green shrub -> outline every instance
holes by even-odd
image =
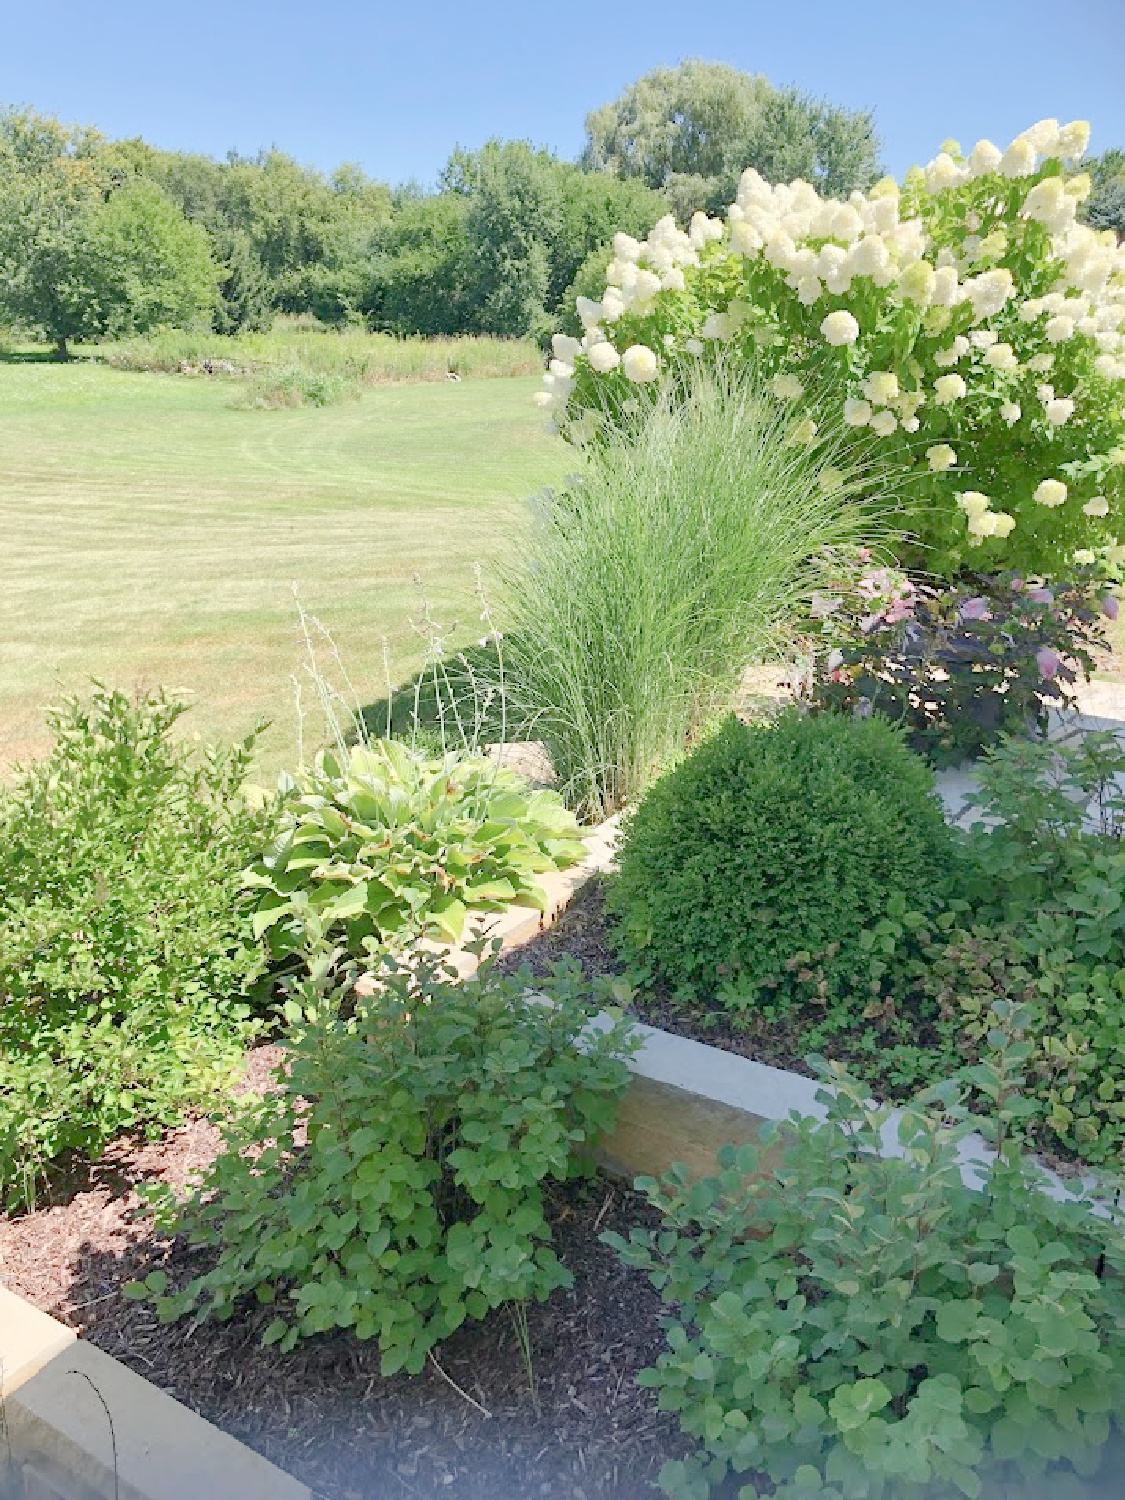
[[[575,969],[559,973],[548,987],[551,1004],[529,991],[530,974],[502,980],[487,965],[465,984],[452,983],[438,958],[421,956],[409,968],[390,963],[374,996],[364,997],[330,979],[336,955],[322,953],[288,1001],[290,1064],[278,1074],[278,1088],[228,1128],[226,1149],[176,1222],[192,1242],[219,1249],[214,1267],[159,1305],[163,1316],[228,1316],[251,1294],[278,1309],[264,1339],[288,1349],[303,1337],[341,1327],[380,1344],[383,1373],[420,1370],[430,1349],[462,1324],[502,1304],[541,1300],[571,1279],[551,1249],[542,1184],[574,1175],[582,1151],[613,1122],[615,1101],[627,1084],[628,1023],[592,1033],[585,1030],[598,1009]],[[162,1293],[166,1279],[159,1272],[146,1286]]]
[[[661,1488],[678,1500],[705,1500],[731,1474],[744,1477],[743,1498],[769,1494],[776,1500],[953,1500],[954,1496],[1090,1495],[1075,1479],[1096,1474],[1115,1416],[1125,1410],[1125,1350],[1123,1344],[1125,1246],[1120,1223],[1050,1199],[1009,1139],[979,1192],[962,1185],[957,1146],[970,1124],[949,1125],[920,1106],[903,1112],[896,1124],[866,1101],[866,1089],[838,1068],[827,1070],[826,1119],[795,1119],[767,1130],[765,1156],[752,1146],[723,1148],[720,1176],[692,1183],[685,1168],[640,1184],[666,1221],[660,1230],[604,1236],[631,1265],[648,1271],[668,1308],[666,1352],[640,1378],[700,1444],[696,1453],[661,1470]],[[990,1071],[1000,1120],[1018,1113],[1018,1094],[1010,1091],[1018,1043]],[[1014,1018],[1002,1006],[993,1020],[1002,1033]],[[897,1140],[900,1156],[879,1155],[888,1140]]]
[[[918,913],[934,910],[952,870],[954,843],[933,790],[932,773],[886,722],[825,715],[807,718],[792,710],[767,723],[746,726],[734,719],[649,791],[626,827],[618,878],[609,895],[627,953],[651,974],[686,996],[719,996],[736,1010],[786,996],[816,973],[815,1003],[863,987],[872,960],[859,935],[896,900]]]
[[[966,838],[973,865],[962,890],[975,926],[971,939],[958,932],[957,941],[969,947],[945,982],[949,1001],[955,1005],[972,1041],[985,1033],[980,1014],[992,988],[1027,986],[1031,1015],[1033,1112],[1026,1127],[1039,1144],[1058,1145],[1093,1162],[1119,1162],[1125,1149],[1125,842],[1125,747],[1111,734],[1088,735],[1077,743],[1007,741],[992,751],[979,768],[982,788],[975,800],[988,821],[974,825]],[[992,966],[973,961],[972,946],[991,941],[1003,950]]]
[[[36,1181],[65,1150],[95,1151],[123,1129],[171,1120],[188,1104],[208,1101],[239,1063],[247,1036],[248,1000],[264,968],[241,888],[243,868],[269,835],[269,815],[248,810],[240,794],[253,748],[253,737],[229,752],[208,751],[198,760],[169,734],[185,707],[160,693],[135,702],[98,685],[87,703],[70,697],[47,716],[58,741],[49,757],[25,770],[13,790],[0,794],[0,1189],[8,1199],[32,1200]]]
[[[238,393],[232,404],[254,408],[300,407],[306,405],[321,407],[338,403],[347,398],[359,396],[359,383],[353,376],[332,374],[293,365],[274,368],[265,368],[256,373],[246,387]]]
[[[985,816],[968,831],[953,833],[959,852],[950,894],[940,907],[919,910],[918,895],[889,894],[882,912],[855,933],[860,965],[835,991],[825,986],[822,965],[814,961],[787,975],[781,1003],[765,999],[734,1017],[755,1041],[796,1057],[823,1050],[855,1070],[881,1097],[902,1100],[920,1085],[977,1067],[987,1046],[996,1001],[1019,1001],[1027,1010],[1027,1091],[1020,1135],[1029,1146],[1099,1164],[1117,1163],[1125,1150],[1125,845],[1125,749],[1110,734],[1087,735],[1075,744],[1011,739],[991,748],[977,770],[983,787],[973,800]],[[717,992],[728,1005],[746,1007],[737,985]]]
[[[975,1065],[987,1043],[992,1005],[1001,999],[1019,1002],[1027,1009],[1029,1043],[1027,1109],[1019,1131],[1029,1146],[1112,1166],[1120,1162],[1125,1142],[1125,969],[1118,958],[1108,963],[1075,958],[1073,931],[1055,908],[1032,927],[977,920],[970,926],[953,926],[932,947],[918,974],[919,1007],[938,1013],[942,1045],[929,1054],[925,1076],[930,1079]],[[1118,890],[1125,879],[1125,861],[1119,860],[1115,873]]]
[[[510,717],[526,736],[546,742],[563,796],[587,818],[603,818],[639,795],[660,771],[683,754],[714,714],[728,707],[748,663],[775,652],[789,616],[814,583],[821,548],[854,540],[873,520],[852,502],[857,482],[832,468],[837,448],[829,430],[814,456],[808,445],[808,430],[757,382],[753,371],[699,375],[686,407],[658,397],[630,443],[614,432],[590,449],[582,475],[540,502],[530,545],[506,573],[505,668]]]
[[[576,862],[586,854],[577,824],[553,792],[532,792],[518,776],[482,758],[444,757],[429,761],[397,740],[376,741],[318,756],[312,768],[300,772],[285,806],[282,831],[247,875],[248,886],[260,892],[253,923],[258,934],[267,933],[276,960],[302,952],[310,918],[355,958],[363,955],[371,944],[401,947],[423,934],[457,942],[469,912],[493,912],[514,904],[545,910],[546,898],[535,876]]]

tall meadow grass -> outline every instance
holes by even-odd
[[[524,737],[544,740],[566,801],[588,819],[604,817],[637,797],[662,768],[674,762],[732,700],[747,664],[775,651],[793,612],[814,587],[823,548],[869,541],[882,528],[881,507],[861,498],[872,490],[872,477],[844,464],[844,434],[823,430],[814,446],[801,441],[800,418],[767,394],[752,369],[691,376],[687,393],[662,392],[632,437],[609,436],[590,446],[584,473],[539,501],[530,547],[501,571],[505,593],[505,685],[510,719]],[[820,482],[824,471],[836,467],[843,472],[833,493]]]
[[[271,331],[224,336],[206,332],[170,330],[99,345],[86,352],[110,366],[133,371],[176,372],[186,366],[201,370],[207,360],[222,373],[267,380],[279,372],[296,372],[337,380],[356,386],[401,381],[438,381],[455,375],[466,378],[507,377],[540,374],[544,358],[534,342],[468,335],[454,338],[403,338],[355,329],[334,330],[308,326],[304,320],[279,319]]]

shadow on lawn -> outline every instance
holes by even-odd
[[[431,666],[392,690],[391,694],[362,706],[359,712],[366,734],[373,738],[391,737],[414,742],[428,752],[441,753],[444,743],[449,750],[513,740],[514,723],[504,713],[497,685],[501,679],[501,661],[496,643],[484,645],[473,644]]]
[[[69,355],[60,355],[56,349],[10,350],[0,349],[0,364],[75,363],[82,362]]]

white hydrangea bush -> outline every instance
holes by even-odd
[[[772,187],[750,168],[724,221],[697,213],[686,232],[664,217],[643,243],[619,233],[601,301],[578,298],[582,340],[557,335],[541,401],[565,425],[625,419],[643,406],[644,387],[693,360],[723,355],[758,359],[778,399],[795,402],[814,391],[881,457],[908,470],[902,494],[920,549],[915,560],[932,572],[950,574],[964,567],[1008,567],[1054,573],[1099,562],[1114,574],[1125,561],[1125,256],[1112,231],[1097,232],[1076,221],[1091,180],[1073,169],[1088,148],[1089,126],[1043,120],[1002,150],[983,140],[965,157],[953,141],[924,169],[912,168],[901,187],[888,178],[845,202],[824,199],[805,181]],[[817,425],[810,416],[805,435],[817,442]]]

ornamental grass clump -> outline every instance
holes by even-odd
[[[684,403],[670,387],[658,394],[631,441],[613,431],[589,448],[583,473],[540,501],[526,555],[506,569],[505,683],[510,720],[524,736],[545,741],[565,800],[587,819],[603,818],[639,795],[659,771],[681,757],[716,714],[729,704],[747,664],[776,650],[789,618],[812,587],[824,547],[855,542],[878,524],[873,507],[858,504],[855,493],[872,476],[836,461],[843,439],[805,414],[796,419],[789,407],[746,369],[696,373]]]
[[[909,474],[902,487],[917,540],[909,559],[948,577],[967,565],[986,572],[1005,567],[1052,575],[1097,562],[1112,569],[1125,562],[1125,250],[1112,232],[1079,225],[1076,211],[1092,189],[1089,174],[1073,171],[1087,149],[1089,126],[1044,119],[1001,150],[984,140],[965,156],[953,141],[923,169],[912,168],[900,187],[889,177],[844,202],[822,198],[807,181],[772,186],[750,167],[724,220],[697,213],[685,232],[666,216],[643,242],[618,233],[601,299],[577,298],[583,337],[559,336],[541,400],[568,426],[606,410],[626,428],[662,373],[681,381],[715,356],[756,362],[799,404],[802,391],[832,384],[836,416]]]
[[[772,721],[746,725],[734,719],[647,793],[625,828],[619,875],[608,893],[621,945],[646,977],[669,986],[684,1000],[712,1000],[749,1015],[767,1005],[783,1012],[799,1001],[823,1008],[854,995],[857,1021],[875,977],[863,930],[900,905],[916,921],[937,910],[954,866],[954,842],[933,787],[932,772],[886,721],[829,715],[805,717],[789,709]]]

